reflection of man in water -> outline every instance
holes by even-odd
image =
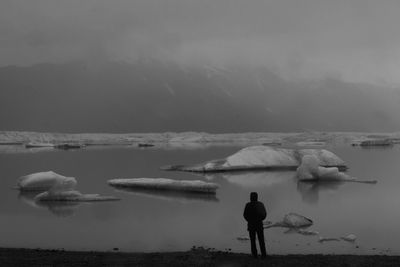
[[[258,195],[255,191],[250,194],[250,199],[251,201],[246,204],[243,215],[248,223],[248,229],[251,242],[251,250],[253,257],[257,258],[256,237],[256,233],[258,238],[261,252],[262,259],[266,257],[266,251],[264,238],[263,227],[263,221],[266,217],[267,213],[264,204],[258,200]]]

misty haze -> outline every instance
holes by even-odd
[[[63,266],[165,266],[262,266],[266,265],[333,266],[364,264],[359,266],[395,266],[400,264],[400,216],[395,209],[399,201],[400,119],[400,1],[344,0],[333,1],[317,0],[247,0],[138,0],[132,1],[76,0],[3,0],[0,4],[0,214],[0,266],[49,266],[59,263]]]

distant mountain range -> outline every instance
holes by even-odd
[[[40,64],[27,67],[8,66],[0,68],[0,130],[16,130],[62,132],[138,132],[195,131],[216,132],[277,131],[302,131],[306,130],[329,131],[400,131],[400,90],[374,86],[365,84],[354,84],[332,79],[309,82],[293,82],[287,81],[265,68],[245,68],[241,67],[221,68],[210,66],[183,67],[177,64],[153,60],[141,60],[134,63],[125,63],[111,62],[93,65],[80,62],[64,64]]]

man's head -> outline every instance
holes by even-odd
[[[258,194],[255,192],[251,192],[250,196],[250,200],[253,201],[258,201]]]

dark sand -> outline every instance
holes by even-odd
[[[291,266],[295,267],[318,266],[330,267],[333,266],[342,267],[349,266],[353,267],[364,266],[400,266],[400,256],[389,256],[373,255],[369,256],[347,255],[274,255],[270,256],[266,259],[254,259],[248,254],[214,251],[210,249],[198,248],[185,252],[151,253],[97,252],[77,252],[58,250],[26,249],[0,248],[0,267],[13,266],[72,266],[76,267],[81,266],[166,266],[170,267],[175,266],[253,266]]]

